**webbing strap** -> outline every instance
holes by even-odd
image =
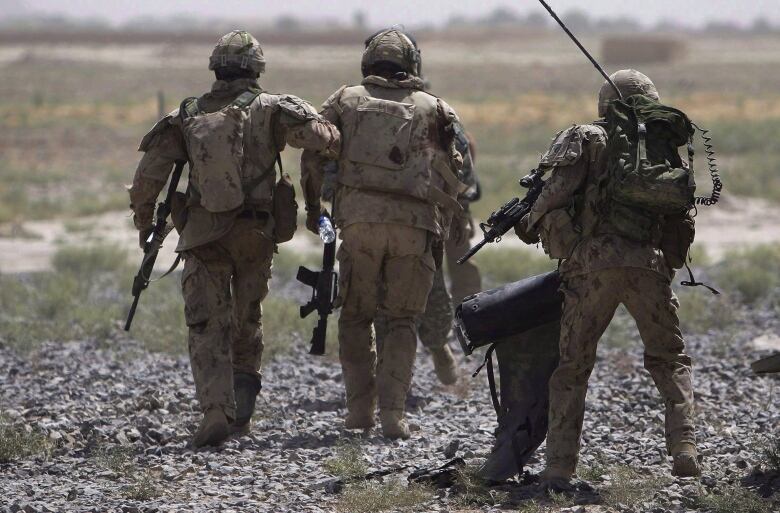
[[[637,127],[638,137],[637,155],[636,160],[635,171],[639,171],[643,163],[647,161],[647,152],[646,145],[647,133],[647,129],[645,124],[640,122]]]
[[[692,271],[687,261],[685,263],[685,268],[687,269],[689,276],[689,280],[681,281],[681,285],[689,287],[702,286],[706,288],[711,291],[715,295],[720,295],[720,292],[716,289],[704,283],[696,281]]]
[[[496,385],[493,365],[492,356],[498,343],[492,343],[486,352],[485,357],[481,365],[476,369],[471,377],[475,377],[479,374],[483,367],[487,367],[487,374],[491,397],[492,404],[497,414],[500,414],[501,407]]]

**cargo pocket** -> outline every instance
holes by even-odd
[[[350,161],[367,164],[393,170],[400,170],[405,167],[409,150],[415,106],[408,104],[373,98],[359,98],[355,127],[345,156]]]
[[[395,264],[386,271],[385,279],[387,292],[384,303],[386,309],[397,316],[421,314],[425,311],[429,293],[432,287],[435,271],[435,263],[432,253],[429,251],[422,255],[410,255],[397,258]]]
[[[182,290],[185,306],[185,322],[188,327],[192,327],[204,324],[209,320],[211,307],[207,298],[214,293],[208,290],[208,273],[203,263],[195,257],[190,256],[185,260],[185,264],[182,276]]]
[[[352,264],[352,259],[343,242],[339,246],[336,257],[339,264],[339,272],[338,285],[339,289],[338,294],[334,302],[334,308],[342,307],[345,303],[348,295],[351,278]]]

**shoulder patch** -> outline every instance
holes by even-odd
[[[173,124],[173,121],[179,118],[179,109],[177,108],[158,121],[146,135],[142,139],[138,149],[139,151],[146,152],[152,142],[160,133]]]
[[[554,139],[550,147],[540,160],[540,165],[544,166],[555,167],[574,165],[581,158],[583,142],[587,139],[584,132],[581,127],[577,125],[573,126],[558,133]]]
[[[281,111],[287,115],[302,122],[316,119],[318,115],[314,108],[306,101],[292,95],[282,95],[279,99],[278,105]]]

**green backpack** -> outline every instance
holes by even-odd
[[[611,102],[606,113],[608,183],[606,191],[610,206],[610,222],[622,235],[644,242],[652,240],[662,217],[682,214],[693,208],[695,201],[695,189],[692,138],[695,130],[688,117],[681,111],[664,105],[644,95],[634,95],[625,99]],[[683,146],[688,146],[688,166],[683,163],[678,150]]]

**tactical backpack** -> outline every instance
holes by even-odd
[[[200,109],[196,98],[188,98],[182,104],[180,111],[182,119],[182,130],[191,161],[190,180],[200,195],[202,206],[209,211],[216,213],[234,210],[244,203],[247,186],[242,179],[244,163],[244,139],[245,127],[248,123],[249,107],[260,94],[260,90],[252,90],[242,93],[230,104],[214,112],[205,112]]]
[[[634,95],[622,100],[615,100],[608,105],[606,117],[608,168],[607,197],[609,201],[610,224],[624,236],[643,242],[652,241],[654,228],[662,216],[677,216],[693,208],[695,201],[694,195],[695,189],[692,138],[695,131],[690,120],[683,112],[664,105],[644,95]],[[678,150],[681,146],[688,146],[688,164],[683,163]]]

